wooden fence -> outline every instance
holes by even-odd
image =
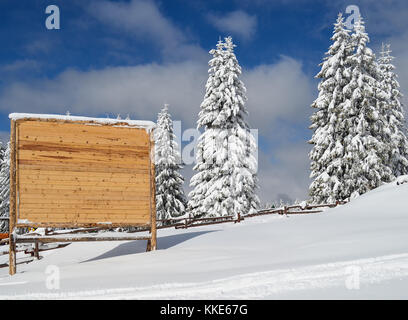
[[[122,236],[119,237],[105,236],[97,231],[112,229],[109,225],[100,227],[88,228],[81,228],[69,230],[45,230],[45,235],[32,234],[22,235],[18,237],[19,248],[17,248],[17,252],[23,252],[30,256],[22,260],[17,264],[33,262],[34,258],[40,259],[39,252],[56,249],[63,247],[74,241],[91,241],[97,238],[99,241],[126,240],[135,240],[134,236],[130,237]],[[333,208],[348,202],[338,201],[336,203],[316,205],[308,205],[304,206],[298,205],[285,206],[276,208],[263,209],[251,214],[243,215],[238,214],[220,217],[194,218],[188,217],[184,217],[168,219],[157,219],[157,229],[173,228],[178,229],[183,229],[225,223],[239,223],[244,220],[252,217],[268,215],[272,214],[285,215],[310,214],[323,212],[322,208]],[[149,228],[141,228],[129,231],[128,233],[142,232],[149,231]],[[8,244],[8,238],[0,240],[0,249],[2,244]],[[9,253],[7,249],[0,250],[0,255]],[[146,240],[150,237],[137,237],[138,240]],[[83,235],[75,235],[79,233],[89,233],[87,236]],[[7,264],[0,264],[0,268],[9,266]],[[49,242],[57,242],[50,247]],[[27,243],[33,243],[35,244],[27,247]]]

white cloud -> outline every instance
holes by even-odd
[[[60,40],[57,38],[52,38],[44,36],[39,37],[39,38],[32,40],[29,42],[24,46],[24,50],[29,54],[47,54],[51,52],[54,46],[55,48],[57,44],[60,44]]]
[[[94,115],[109,113],[131,114],[136,117],[154,119],[159,109],[165,102],[170,104],[174,119],[181,119],[190,125],[195,122],[205,90],[205,82],[207,78],[207,64],[191,61],[182,63],[156,64],[149,64],[130,67],[112,67],[99,70],[86,71],[66,70],[55,78],[25,82],[13,82],[2,90],[0,97],[0,109],[5,111],[22,112],[48,112],[65,113],[68,108],[71,113]],[[260,130],[261,135],[269,133],[274,124],[283,119],[290,123],[298,124],[306,121],[310,111],[310,104],[313,99],[311,92],[316,91],[311,86],[310,79],[304,74],[298,61],[287,57],[283,57],[278,63],[271,65],[263,65],[243,71],[243,80],[247,88],[248,104],[251,125]]]
[[[185,40],[184,34],[173,25],[169,20],[164,17],[152,1],[144,0],[133,0],[129,2],[113,2],[105,1],[93,1],[89,7],[89,13],[102,22],[113,26],[119,29],[125,30],[139,37],[146,38],[153,38],[164,43],[179,43]]]
[[[0,66],[0,70],[1,72],[14,73],[22,71],[26,71],[30,70],[33,71],[37,71],[41,68],[41,63],[33,59],[24,59],[20,60],[17,60],[11,63],[4,65]]]
[[[181,30],[162,14],[156,4],[150,0],[133,0],[129,2],[115,2],[104,0],[102,1],[93,1],[88,8],[88,12],[95,18],[101,22],[119,31],[125,32],[141,40],[157,44],[162,51],[164,57],[171,59],[177,58],[182,59],[189,59],[204,56],[205,51],[197,45],[191,44],[191,42],[182,30]]]
[[[310,161],[308,156],[311,146],[305,142],[291,143],[282,145],[271,153],[259,152],[259,163],[263,164],[259,168],[259,182],[260,186],[259,195],[263,202],[289,199],[293,201],[296,199],[300,200],[304,200],[308,199],[308,188],[311,181],[309,177],[310,171],[309,169]]]
[[[275,126],[279,121],[284,120],[290,123],[297,124],[307,121],[311,111],[310,104],[312,103],[314,94],[317,90],[312,85],[311,79],[302,70],[302,66],[300,62],[288,57],[282,56],[278,63],[270,65],[261,65],[249,70],[244,70],[243,75],[243,80],[247,89],[248,103],[248,107],[250,111],[250,120],[252,124],[261,130],[260,134],[264,135],[273,132]]]
[[[250,15],[245,12],[241,10],[237,10],[226,14],[227,15],[208,14],[207,17],[210,23],[211,23],[220,31],[233,34],[238,36],[244,39],[248,39],[254,35],[256,30],[257,24],[257,19],[255,15]]]
[[[68,110],[73,114],[94,115],[109,113],[113,115],[120,113],[123,115],[128,113],[135,117],[146,119],[155,119],[158,111],[165,102],[170,104],[172,112],[176,118],[188,121],[192,119],[192,115],[196,115],[203,93],[206,74],[206,67],[196,63],[188,62],[162,65],[152,64],[131,67],[117,67],[85,72],[73,70],[67,70],[53,79],[38,80],[29,83],[15,82],[4,88],[0,96],[0,109],[13,112],[64,113]]]

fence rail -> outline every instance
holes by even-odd
[[[238,213],[235,217],[234,215],[219,217],[194,218],[190,217],[185,217],[166,219],[158,219],[157,222],[163,224],[159,226],[158,225],[158,229],[163,228],[175,227],[177,229],[183,229],[193,227],[229,222],[234,222],[236,223],[242,221],[247,218],[258,216],[273,214],[287,215],[300,214],[308,214],[319,213],[324,210],[314,210],[312,209],[332,208],[347,203],[346,201],[337,201],[336,203],[332,203],[315,205],[304,205],[306,206],[297,205],[285,206],[277,208],[273,208],[263,209],[251,214],[241,215]]]

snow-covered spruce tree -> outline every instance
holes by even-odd
[[[342,184],[344,179],[345,167],[343,140],[347,132],[344,126],[344,122],[346,115],[344,111],[351,102],[343,93],[344,87],[349,83],[351,76],[349,71],[350,67],[346,62],[353,53],[353,48],[351,44],[351,40],[350,31],[345,28],[344,19],[340,13],[335,24],[332,39],[333,43],[326,54],[320,71],[315,77],[321,79],[318,88],[319,92],[318,97],[311,106],[317,110],[314,113],[311,117],[311,124],[310,129],[314,130],[313,136],[309,142],[314,145],[309,155],[311,162],[311,173],[310,177],[314,179],[309,188],[311,198],[311,202],[316,203],[331,202],[348,197],[348,193],[344,188]]]
[[[375,55],[368,46],[369,38],[365,30],[363,19],[361,18],[355,22],[352,40],[355,51],[347,60],[351,73],[351,80],[345,87],[343,91],[350,103],[346,105],[344,122],[347,133],[343,140],[345,168],[342,183],[344,190],[344,197],[355,197],[379,186],[384,182],[388,182],[394,179],[389,158],[389,142],[384,135],[389,129],[379,102],[384,96],[379,80],[379,69]]]
[[[223,43],[220,39],[217,45],[210,53],[213,57],[209,62],[209,77],[206,84],[206,93],[200,108],[198,123],[198,128],[204,128],[204,132],[198,140],[196,151],[196,164],[194,169],[197,173],[192,177],[190,185],[194,188],[189,195],[189,212],[194,216],[214,217],[240,214],[244,215],[256,209],[260,203],[256,194],[257,184],[257,163],[254,154],[256,147],[255,139],[250,133],[249,126],[244,118],[247,113],[245,106],[246,97],[244,84],[240,80],[241,70],[234,52],[234,46],[231,37],[227,37]]]
[[[335,26],[334,43],[330,49],[321,71],[318,75],[322,80],[319,85],[319,96],[312,106],[319,110],[312,116],[312,124],[311,128],[315,130],[311,142],[314,146],[310,154],[312,162],[311,167],[312,171],[311,176],[315,178],[310,187],[310,194],[313,202],[318,203],[342,200],[362,194],[394,178],[390,163],[389,141],[386,134],[389,130],[386,118],[381,106],[385,96],[379,80],[380,76],[379,68],[374,53],[367,46],[369,38],[365,30],[364,23],[361,17],[354,25],[354,33],[349,37],[340,14]]]
[[[9,217],[9,196],[10,188],[9,184],[10,164],[10,146],[8,142],[6,149],[1,148],[1,153],[0,176],[0,217]],[[7,221],[0,220],[0,232],[4,233],[8,232],[8,225]]]
[[[173,131],[173,124],[168,109],[168,105],[165,105],[158,116],[157,127],[154,132],[155,142],[155,162],[156,202],[157,219],[170,219],[184,214],[186,208],[187,202],[182,185],[183,185],[184,179],[179,171],[181,168],[181,160],[180,155]]]
[[[380,106],[388,125],[384,135],[389,145],[389,156],[394,176],[399,177],[397,176],[408,174],[408,141],[405,133],[406,131],[403,107],[401,101],[402,95],[399,89],[400,88],[395,71],[395,66],[391,63],[393,59],[391,55],[390,45],[384,45],[383,43],[378,61],[380,76],[380,85],[384,96],[379,100]]]

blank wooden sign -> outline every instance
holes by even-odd
[[[15,223],[16,227],[29,226],[68,227],[95,226],[100,225],[133,226],[149,225],[155,212],[154,193],[154,166],[151,158],[153,143],[151,137],[154,123],[149,121],[120,120],[65,116],[25,114],[11,114],[11,161],[14,165],[15,178],[11,173],[11,182],[15,184]],[[14,194],[11,189],[11,202]]]

